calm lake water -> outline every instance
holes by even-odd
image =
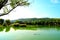
[[[31,30],[16,30],[15,32],[15,30],[11,28],[12,29],[8,32],[3,31],[1,32],[0,33],[0,40],[60,40],[60,30],[58,30],[54,28],[47,29],[43,29]]]

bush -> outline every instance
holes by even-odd
[[[21,27],[26,27],[26,24],[20,24]]]
[[[23,24],[15,23],[13,24],[12,25],[12,26],[17,27],[26,27],[26,24]]]
[[[20,25],[19,23],[15,23],[11,25],[15,27],[21,26]]]
[[[11,24],[10,20],[5,20],[5,22],[8,26],[9,25]]]

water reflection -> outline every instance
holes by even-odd
[[[5,33],[6,32],[10,31],[10,28],[12,27],[6,27]]]
[[[3,32],[5,28],[5,32],[9,32],[12,27],[14,30],[32,30],[43,29],[50,30],[48,29],[53,29],[60,30],[60,27],[53,27],[55,28],[48,27],[50,28],[46,27],[37,28],[33,27],[14,27],[6,26],[8,27],[1,26],[0,29],[0,33],[2,30]],[[35,34],[34,33],[34,35],[35,35]]]
[[[21,28],[21,27],[5,27],[5,28],[4,27],[1,27],[0,29],[4,32],[0,32],[0,40],[60,40],[60,30],[58,30],[59,28],[34,28],[32,29],[31,27],[30,29],[29,28]],[[27,29],[29,29],[28,31]],[[5,31],[3,31],[4,29]],[[37,30],[37,29],[39,29]],[[22,29],[22,30],[21,30]],[[35,30],[34,30],[35,29]],[[16,30],[16,31],[15,31]]]

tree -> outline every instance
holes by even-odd
[[[5,24],[10,25],[11,24],[10,20],[9,19],[4,21],[7,23]]]
[[[4,23],[4,19],[0,19],[0,24],[2,25]]]
[[[16,20],[15,23],[19,23],[20,21],[21,20]]]
[[[10,2],[6,2],[5,5],[3,1],[6,1],[4,0],[2,1],[2,0],[0,1],[1,4],[4,4],[0,9],[3,7],[4,7],[3,10],[4,10],[2,14],[0,14],[0,16],[3,16],[9,14],[12,10],[15,9],[16,7],[18,7],[18,6],[28,6],[30,3],[28,2],[28,0],[6,0]],[[7,8],[9,4],[11,6],[12,9],[11,10],[8,10],[8,8]],[[2,2],[2,3],[1,3]],[[6,3],[7,3],[7,4]]]
[[[0,0],[0,9],[9,1],[7,0]]]

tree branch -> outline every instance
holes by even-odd
[[[7,15],[8,14],[18,6],[15,7],[8,12],[9,13],[4,13],[0,15],[1,16]]]
[[[20,5],[18,4],[17,6],[11,9],[8,13],[4,13],[0,14],[0,16],[3,16],[8,14],[18,6]],[[10,3],[5,5],[3,6],[6,6],[12,4]],[[16,5],[18,3],[17,1]]]
[[[18,5],[16,6],[10,10],[9,11],[8,13],[4,13],[0,14],[0,16],[3,16],[8,14],[18,6],[23,6],[24,4],[17,2],[16,4]],[[5,5],[3,6],[6,6],[12,4],[10,3]]]

